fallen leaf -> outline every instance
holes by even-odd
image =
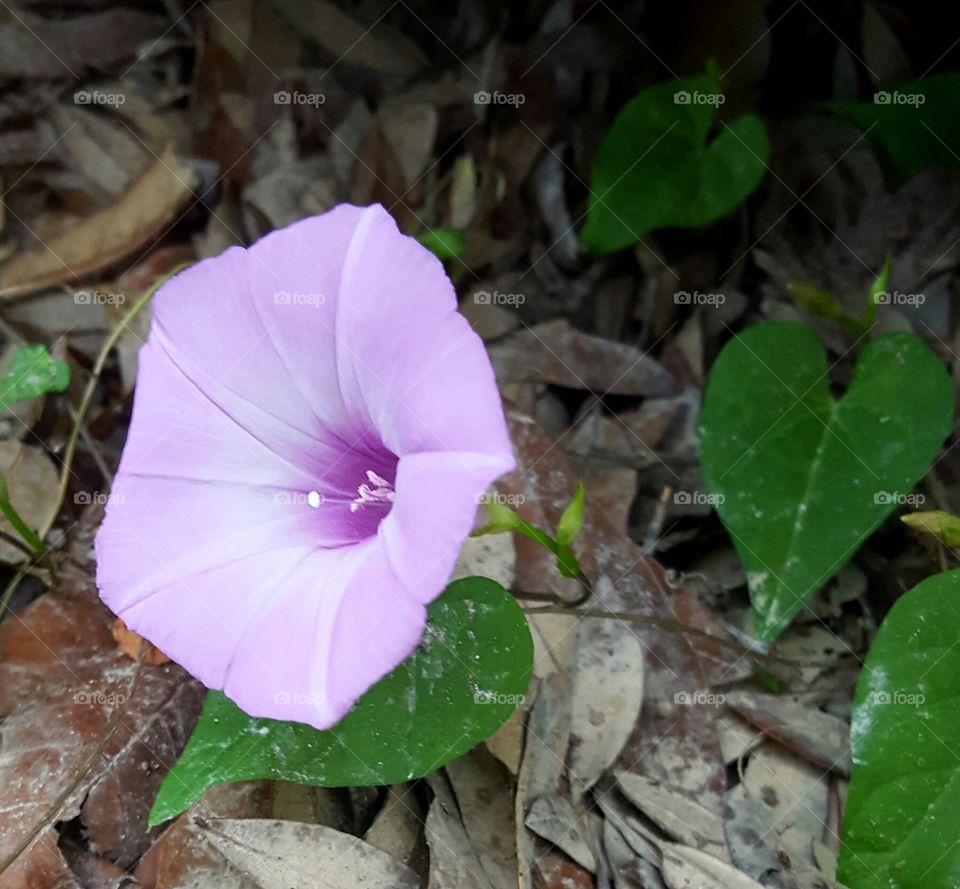
[[[677,841],[702,850],[725,861],[729,860],[724,832],[724,823],[722,817],[687,797],[641,775],[622,772],[617,775],[617,784],[626,798],[654,823]]]
[[[24,841],[75,781],[79,782],[58,808],[53,821],[80,817],[92,850],[129,865],[150,845],[145,819],[165,769],[180,752],[200,709],[201,691],[178,666],[137,667],[116,648],[110,633],[108,612],[95,598],[46,595],[0,624],[0,768],[0,861]],[[116,727],[98,758],[81,778],[81,772],[114,723]],[[141,670],[131,699],[127,701],[132,677]]]
[[[423,814],[412,784],[393,785],[389,788],[382,807],[364,837],[365,842],[379,849],[398,861],[406,864],[410,863],[420,842]]]
[[[720,860],[700,850],[672,843],[663,843],[662,848],[662,862],[661,871],[664,881],[669,889],[741,889],[763,889],[762,885],[727,863]]]
[[[167,25],[164,17],[119,7],[85,15],[47,19],[22,11],[0,25],[0,78],[77,78],[90,68],[105,68],[134,56],[138,43],[161,38]]]
[[[271,0],[272,4],[299,34],[318,45],[333,63],[344,60],[346,65],[370,69],[375,72],[400,77],[409,77],[426,66],[427,60],[417,45],[388,25],[377,22],[371,27],[358,21],[332,3],[322,0],[306,5],[290,0]]]
[[[144,640],[142,636],[128,629],[120,618],[116,618],[111,627],[113,637],[121,651],[128,657],[135,661],[140,660],[144,649]],[[148,665],[155,666],[169,662],[170,658],[158,649],[148,643],[148,650],[142,661]]]
[[[448,764],[446,769],[466,833],[477,852],[480,863],[492,887],[509,886],[516,882],[518,870],[512,780],[503,765],[481,745],[466,755]]]
[[[561,319],[518,330],[490,346],[489,352],[499,382],[544,382],[576,389],[584,389],[606,394],[645,396],[662,396],[670,394],[674,385],[670,375],[657,361],[633,346],[608,340],[577,331],[565,320]]]
[[[847,777],[850,776],[852,765],[849,743],[849,727],[847,722],[821,710],[811,704],[805,704],[795,698],[736,690],[725,693],[726,704],[762,732],[812,764]]]
[[[365,886],[388,886],[392,889],[418,889],[420,881],[415,873],[386,854],[356,837],[324,826],[265,819],[204,819],[200,825],[207,840],[260,889],[314,889],[321,884],[326,889],[358,889]]]
[[[0,293],[8,297],[95,275],[149,245],[164,234],[193,196],[199,179],[193,168],[176,158],[172,150],[167,150],[113,205],[49,238],[43,246],[14,256],[0,271]]]

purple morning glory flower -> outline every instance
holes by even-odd
[[[473,526],[479,494],[515,465],[498,392],[484,346],[457,310],[454,290],[437,258],[399,230],[384,208],[341,206],[191,267],[166,283],[154,297],[152,330],[142,351],[130,431],[96,547],[100,596],[125,622],[210,687],[222,690],[250,715],[297,721],[325,729],[343,717],[359,696],[414,651],[425,627],[425,607],[447,584],[462,543]]]

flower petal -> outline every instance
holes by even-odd
[[[481,497],[498,477],[510,471],[514,465],[512,454],[503,455],[469,452],[427,452],[402,457],[398,465],[395,503],[379,530],[396,573],[418,601],[429,602],[443,591],[452,573],[462,544],[473,528]]]
[[[320,729],[331,727],[347,713],[359,696],[406,658],[416,646],[425,626],[424,606],[409,599],[389,564],[380,540],[373,538],[362,543],[336,549],[310,552],[294,546],[245,558],[167,587],[119,612],[126,625],[150,640],[210,688],[222,689],[249,715],[304,722]]]
[[[383,443],[398,456],[421,451],[468,451],[508,456],[512,454],[499,394],[483,343],[458,310],[454,290],[438,259],[413,239],[400,234],[393,219],[379,206],[369,208],[360,221],[345,258],[338,302],[338,365],[340,388],[352,410],[366,409],[362,422],[378,430]]]

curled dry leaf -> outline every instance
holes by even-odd
[[[9,297],[38,290],[49,286],[90,277],[145,248],[165,233],[194,194],[199,179],[193,168],[178,159],[171,150],[167,150],[113,205],[69,227],[38,248],[16,255],[0,271],[0,294]]]

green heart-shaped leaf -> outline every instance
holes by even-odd
[[[173,817],[198,800],[212,784],[255,779],[275,779],[320,786],[365,786],[398,783],[425,775],[464,753],[494,732],[515,709],[528,685],[532,669],[533,647],[525,616],[511,595],[496,582],[479,576],[453,582],[428,608],[428,627],[417,651],[364,695],[350,713],[334,728],[322,732],[304,724],[249,717],[220,692],[210,692],[199,722],[183,754],[163,782],[150,815],[151,826]]]
[[[925,580],[897,600],[880,628],[859,677],[852,715],[851,742],[854,765],[843,824],[843,841],[840,847],[838,878],[852,889],[928,889],[960,885],[960,762],[954,749],[960,732],[960,640],[957,617],[960,612],[960,571],[953,571]]]
[[[770,150],[764,124],[754,115],[743,115],[721,129],[714,141],[707,143],[723,99],[718,83],[707,75],[661,83],[640,92],[621,110],[599,148],[594,165],[587,222],[581,234],[584,245],[596,252],[613,252],[633,244],[651,230],[664,227],[699,227],[722,217],[744,200],[763,178]]]
[[[53,359],[44,345],[20,345],[15,352],[7,374],[0,381],[0,407],[6,407],[15,402],[38,397],[49,392],[62,392],[68,387],[70,378],[70,367],[64,361]]]
[[[876,92],[872,101],[832,101],[819,104],[825,110],[847,118],[864,130],[890,165],[898,181],[903,182],[925,170],[935,167],[955,168],[960,166],[960,117],[956,112],[957,100],[960,95],[960,73],[944,72]]]
[[[726,344],[711,371],[700,421],[700,448],[705,482],[746,568],[757,635],[766,642],[777,637],[813,593],[851,558],[862,541],[903,501],[930,464],[953,425],[953,391],[945,366],[917,336],[893,333],[871,342],[863,349],[848,392],[838,403],[830,393],[826,356],[813,330],[795,323],[767,323],[750,328]]]

